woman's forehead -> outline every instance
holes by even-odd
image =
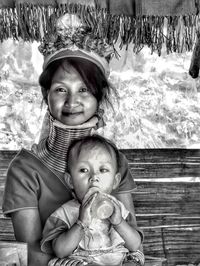
[[[58,68],[54,75],[52,79],[52,83],[58,82],[62,80],[66,80],[64,79],[71,81],[79,81],[83,82],[81,77],[80,75],[74,67],[69,64],[67,65],[62,66],[64,65],[62,65]]]

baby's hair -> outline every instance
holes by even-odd
[[[77,139],[73,141],[72,142],[69,147],[68,152],[68,159],[67,157],[68,165],[68,169],[67,169],[68,171],[70,167],[70,163],[69,163],[73,153],[74,156],[75,154],[75,160],[79,156],[81,151],[85,148],[90,149],[97,147],[101,147],[105,149],[110,155],[114,154],[116,161],[117,171],[118,171],[120,166],[119,163],[119,152],[115,144],[106,138],[99,136],[101,135],[94,135],[88,136]]]
[[[113,108],[110,98],[111,92],[112,90],[116,96],[118,94],[115,88],[110,84],[100,68],[96,66],[96,64],[85,59],[75,58],[65,58],[59,59],[50,63],[48,67],[42,72],[39,78],[39,83],[41,87],[42,92],[44,101],[47,103],[48,92],[50,89],[53,77],[58,68],[61,67],[67,71],[68,64],[69,65],[76,69],[85,84],[89,90],[96,99],[99,104],[104,103],[109,104]]]

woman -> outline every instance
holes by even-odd
[[[39,48],[45,55],[43,71],[40,77],[39,82],[42,88],[43,97],[48,106],[50,126],[48,136],[40,141],[38,145],[34,145],[33,149],[30,151],[22,149],[14,159],[8,169],[6,186],[4,196],[3,208],[4,214],[11,217],[13,224],[16,240],[28,243],[28,265],[46,265],[51,257],[41,252],[40,247],[40,241],[44,224],[49,215],[65,202],[72,200],[72,194],[70,189],[65,181],[66,164],[67,152],[69,145],[73,139],[90,134],[99,126],[101,119],[99,108],[101,103],[105,102],[109,102],[110,88],[106,77],[108,72],[108,65],[102,53],[108,47],[101,47],[97,44],[95,51],[89,47],[85,50],[85,39],[80,36],[80,25],[76,23],[73,36],[65,35],[65,41],[61,43],[63,31],[58,30],[58,35],[53,44],[45,43]],[[128,222],[136,224],[133,204],[131,194],[135,187],[135,185],[128,169],[128,164],[123,154],[120,155],[120,172],[122,176],[122,180],[118,189],[115,193],[115,196],[124,203],[125,207],[132,213],[132,219]],[[72,40],[75,34],[75,41],[80,38],[79,47]],[[95,36],[91,35],[87,38],[91,39]],[[68,31],[64,31],[64,35]],[[85,34],[82,30],[81,34]],[[80,46],[82,40],[82,46]]]

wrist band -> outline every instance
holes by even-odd
[[[84,230],[84,231],[88,229],[88,228],[82,221],[78,220],[77,219],[76,224],[80,227]]]

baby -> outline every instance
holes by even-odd
[[[74,199],[64,204],[58,209],[48,218],[43,231],[43,238],[41,244],[42,251],[48,253],[53,253],[58,257],[50,261],[48,265],[70,265],[74,260],[75,265],[121,265],[125,259],[127,254],[133,253],[137,251],[142,241],[142,233],[131,224],[130,213],[125,209],[124,205],[115,198],[112,194],[119,184],[121,179],[121,176],[118,170],[118,151],[114,144],[101,136],[93,135],[74,141],[69,148],[68,157],[68,171],[71,175],[66,175],[66,181],[68,185],[74,192]]]

